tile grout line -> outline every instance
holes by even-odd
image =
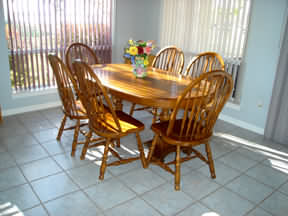
[[[253,177],[247,175],[246,172],[250,169],[252,169],[260,164],[262,164],[262,161],[258,161],[258,163],[257,163],[253,166],[244,171],[241,171],[240,174],[230,181],[226,183],[216,190],[208,195],[204,197],[200,200],[198,201],[202,201],[205,198],[209,196],[217,191],[222,188],[224,188],[235,194],[243,199],[244,199],[249,202],[253,204],[253,208],[244,215],[246,215],[253,211],[254,210],[259,207],[262,209],[260,206],[261,202],[262,203],[271,196],[277,191],[277,188],[275,188],[271,187],[271,186],[261,182]],[[273,192],[267,196],[267,197],[257,204],[253,202],[252,202],[246,198],[239,194],[226,187],[225,186],[241,176],[241,175],[245,175],[253,179],[257,182],[269,187],[269,188],[273,189]],[[288,180],[280,186],[278,188],[279,188],[283,185],[288,182]],[[230,168],[235,170],[235,169],[229,166],[228,167]],[[272,213],[270,212],[269,212],[270,214]],[[239,172],[238,169],[237,171]],[[265,209],[264,210],[267,212]]]
[[[155,190],[155,189],[159,188],[164,185],[168,183],[169,184],[168,180],[167,180],[161,176],[157,174],[148,168],[147,170],[148,170],[159,177],[164,181],[163,183],[149,190],[144,192],[145,193],[140,194],[135,191],[126,184],[126,182],[122,181],[119,177],[128,173],[129,172],[134,170],[134,171],[138,168],[133,168],[133,169],[128,171],[124,173],[122,173],[119,175],[114,177],[116,178],[127,188],[131,191],[136,194],[136,198],[137,197],[143,201],[149,206],[161,215],[164,216],[159,210],[154,207],[149,203],[145,201],[142,197],[143,196],[148,193]],[[121,205],[130,201],[134,199],[135,199],[135,197],[133,198],[128,200],[110,208],[109,210]],[[108,211],[108,208],[107,210],[104,211]]]
[[[122,181],[119,177],[128,173],[128,172],[122,174],[116,177],[121,183],[125,185],[126,189],[127,188],[136,194],[136,198],[137,197],[143,201],[149,206],[161,215],[164,216],[160,211],[159,213],[159,210],[155,208],[145,201],[142,197],[144,195],[147,193],[148,193],[158,188],[159,188],[167,183],[166,179],[163,178],[163,177],[156,174],[151,170],[149,168],[145,170],[150,170],[150,172],[151,172],[159,177],[163,180],[165,181],[161,184],[149,190],[144,192],[145,193],[140,194],[135,191],[126,184],[126,182]],[[126,201],[121,204],[121,205],[127,202],[129,201]],[[135,196],[133,199],[129,199],[131,200],[135,199]],[[115,206],[110,209],[112,209],[113,208],[117,206]],[[135,167],[135,169],[134,172],[136,169]],[[132,171],[131,169],[130,171]]]
[[[20,163],[19,165],[17,162],[16,160],[16,164],[18,168],[24,177],[26,181],[26,183],[22,185],[28,184],[33,192],[35,196],[36,196],[44,210],[47,214],[49,216],[51,216],[50,215],[44,204],[46,202],[42,202],[42,201],[32,186],[31,182],[35,181],[41,179],[47,178],[47,177],[59,174],[60,172],[55,173],[47,176],[42,177],[38,179],[33,180],[30,182],[27,178],[24,173],[20,167]],[[63,170],[61,166],[57,163],[52,156],[50,156],[49,152],[42,146],[40,141],[34,136],[33,131],[32,133],[29,129],[27,132],[31,135],[33,136],[33,137],[44,150],[48,155],[49,156],[44,158],[49,158],[53,160],[58,166],[63,172]],[[36,207],[39,205],[29,208],[31,209]],[[66,172],[65,174],[68,176],[69,179],[70,177]],[[34,161],[37,161],[42,160],[40,159],[36,160]],[[58,197],[54,199],[53,200],[60,198]],[[18,120],[19,121],[22,123],[22,121]],[[21,125],[25,126],[24,124]],[[73,183],[75,182],[73,181],[72,181]],[[27,210],[26,208],[25,212]],[[43,157],[42,159],[44,159]],[[64,171],[65,173],[65,169]]]
[[[67,170],[66,170],[59,164],[58,163],[53,157],[51,157],[58,166],[62,169],[63,173],[65,173],[66,176],[77,186],[79,190],[74,191],[70,193],[69,194],[71,194],[81,191],[85,196],[88,200],[90,200],[97,209],[102,213],[104,212],[98,207],[100,206],[97,206],[95,202],[92,200],[90,198],[84,191],[78,183],[74,181],[74,179],[68,174]],[[54,200],[61,198],[59,197],[52,199],[51,201],[50,199],[50,202]],[[67,194],[64,194],[60,197],[63,197],[69,195]],[[75,154],[76,156],[76,151]],[[88,165],[87,163],[86,165]]]
[[[46,212],[48,216],[50,216],[49,212],[48,211],[45,207],[40,198],[32,186],[32,185],[31,183],[25,175],[21,168],[19,166],[18,168],[26,180],[28,185],[29,185],[31,190],[32,190],[33,193],[37,198],[40,203],[40,204],[43,208],[45,212]],[[33,207],[31,207],[31,209],[37,207],[35,206]]]
[[[36,196],[40,203],[40,204],[48,216],[50,216],[50,214],[48,210],[36,192],[33,187],[31,183],[25,175],[19,164],[18,164],[16,160],[16,163],[18,167],[18,168],[28,183],[35,196]],[[41,145],[41,146],[47,154],[49,157],[49,154],[46,149],[42,147],[41,142],[34,136],[33,131],[32,133],[29,129],[27,130],[30,135],[34,138],[39,145]],[[27,127],[23,124],[23,125],[25,128]],[[19,121],[22,123],[20,120]]]
[[[205,196],[198,200],[196,201],[199,202],[205,206],[206,207],[212,210],[213,212],[214,210],[212,209],[204,203],[203,204],[203,199],[204,199],[210,196],[214,193],[215,193],[220,190],[224,188],[225,189],[229,191],[239,197],[247,201],[253,205],[254,208],[255,204],[246,198],[235,192],[226,187],[225,186],[238,178],[242,175],[246,173],[240,171],[240,173],[237,169],[237,172],[241,175],[238,175],[229,181],[224,184],[219,184],[216,182],[220,187],[213,191],[209,193]],[[202,172],[196,171],[199,173],[205,177],[208,178],[210,178],[206,176],[201,173]],[[188,196],[187,192],[183,192],[186,193]],[[256,166],[258,164],[257,162]],[[232,168],[232,169],[236,170],[233,168]],[[229,168],[231,168],[230,166]]]

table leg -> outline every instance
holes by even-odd
[[[165,157],[170,153],[174,151],[175,151],[175,146],[169,145],[159,139],[158,138],[158,143],[156,144],[153,156],[153,159],[157,160],[161,160],[159,161],[164,162]],[[170,119],[169,110],[170,109],[162,109],[160,115],[160,122],[168,121]]]
[[[119,98],[115,98],[114,96],[114,101],[115,109],[119,111],[122,111],[123,109],[123,104],[121,99]]]
[[[123,110],[123,104],[121,99],[116,97],[113,97],[113,100],[115,107],[116,110],[121,111]],[[120,139],[116,139],[116,146],[119,147],[120,147]]]
[[[163,142],[159,141],[161,142],[157,143],[157,144],[159,148],[157,151],[159,152],[158,155],[159,156],[161,161],[164,161],[164,159],[168,154],[176,150],[175,146],[168,145]],[[169,112],[169,110],[165,109],[163,109],[160,115],[160,122],[167,121],[168,121],[170,117]],[[192,151],[191,148],[183,148],[182,151],[188,155],[191,155]],[[159,155],[160,151],[162,153]]]
[[[168,121],[170,117],[169,113],[169,109],[162,109],[161,113],[160,114],[160,122]]]

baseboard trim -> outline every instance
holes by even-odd
[[[220,114],[219,119],[220,119],[227,122],[242,128],[247,129],[254,132],[259,134],[264,135],[264,128],[261,128],[252,124],[242,121],[232,117],[226,115]]]
[[[8,116],[22,113],[34,111],[37,111],[45,109],[52,108],[56,107],[61,106],[61,102],[59,101],[54,101],[56,102],[51,102],[47,103],[34,105],[28,106],[17,108],[10,109],[4,110],[2,112],[3,116]]]

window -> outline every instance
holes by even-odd
[[[236,88],[237,80],[239,69],[243,55],[247,36],[251,0],[167,0],[163,1],[161,30],[160,41],[161,47],[172,44],[182,48],[187,58],[186,63],[194,56],[201,52],[210,51],[215,51],[222,55],[226,64],[226,70],[232,74],[235,84],[234,88]],[[233,96],[235,96],[235,91],[233,91]]]
[[[54,52],[63,59],[66,47],[73,42],[79,42],[84,43],[93,48],[97,54],[101,62],[106,63],[111,62],[111,49],[112,45],[111,34],[112,0],[90,0],[86,1],[70,0],[3,0],[4,9],[6,21],[6,35],[8,42],[10,70],[12,87],[14,92],[27,91],[50,88],[56,86],[52,71],[48,64],[47,55],[50,52]]]

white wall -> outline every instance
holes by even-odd
[[[158,39],[159,29],[159,21],[160,17],[159,14],[160,10],[161,0],[116,0],[115,29],[114,42],[115,40],[115,46],[113,50],[113,61],[119,63],[123,62],[123,49],[129,39],[131,38],[135,40],[152,40],[150,39],[156,40]]]
[[[251,19],[248,36],[247,46],[242,69],[244,76],[241,95],[240,110],[226,107],[222,113],[225,115],[226,119],[244,126],[249,126],[256,131],[263,133],[264,131],[272,93],[273,83],[277,67],[281,44],[280,42],[284,27],[284,23],[287,19],[286,15],[287,7],[287,0],[253,0],[252,6]]]

